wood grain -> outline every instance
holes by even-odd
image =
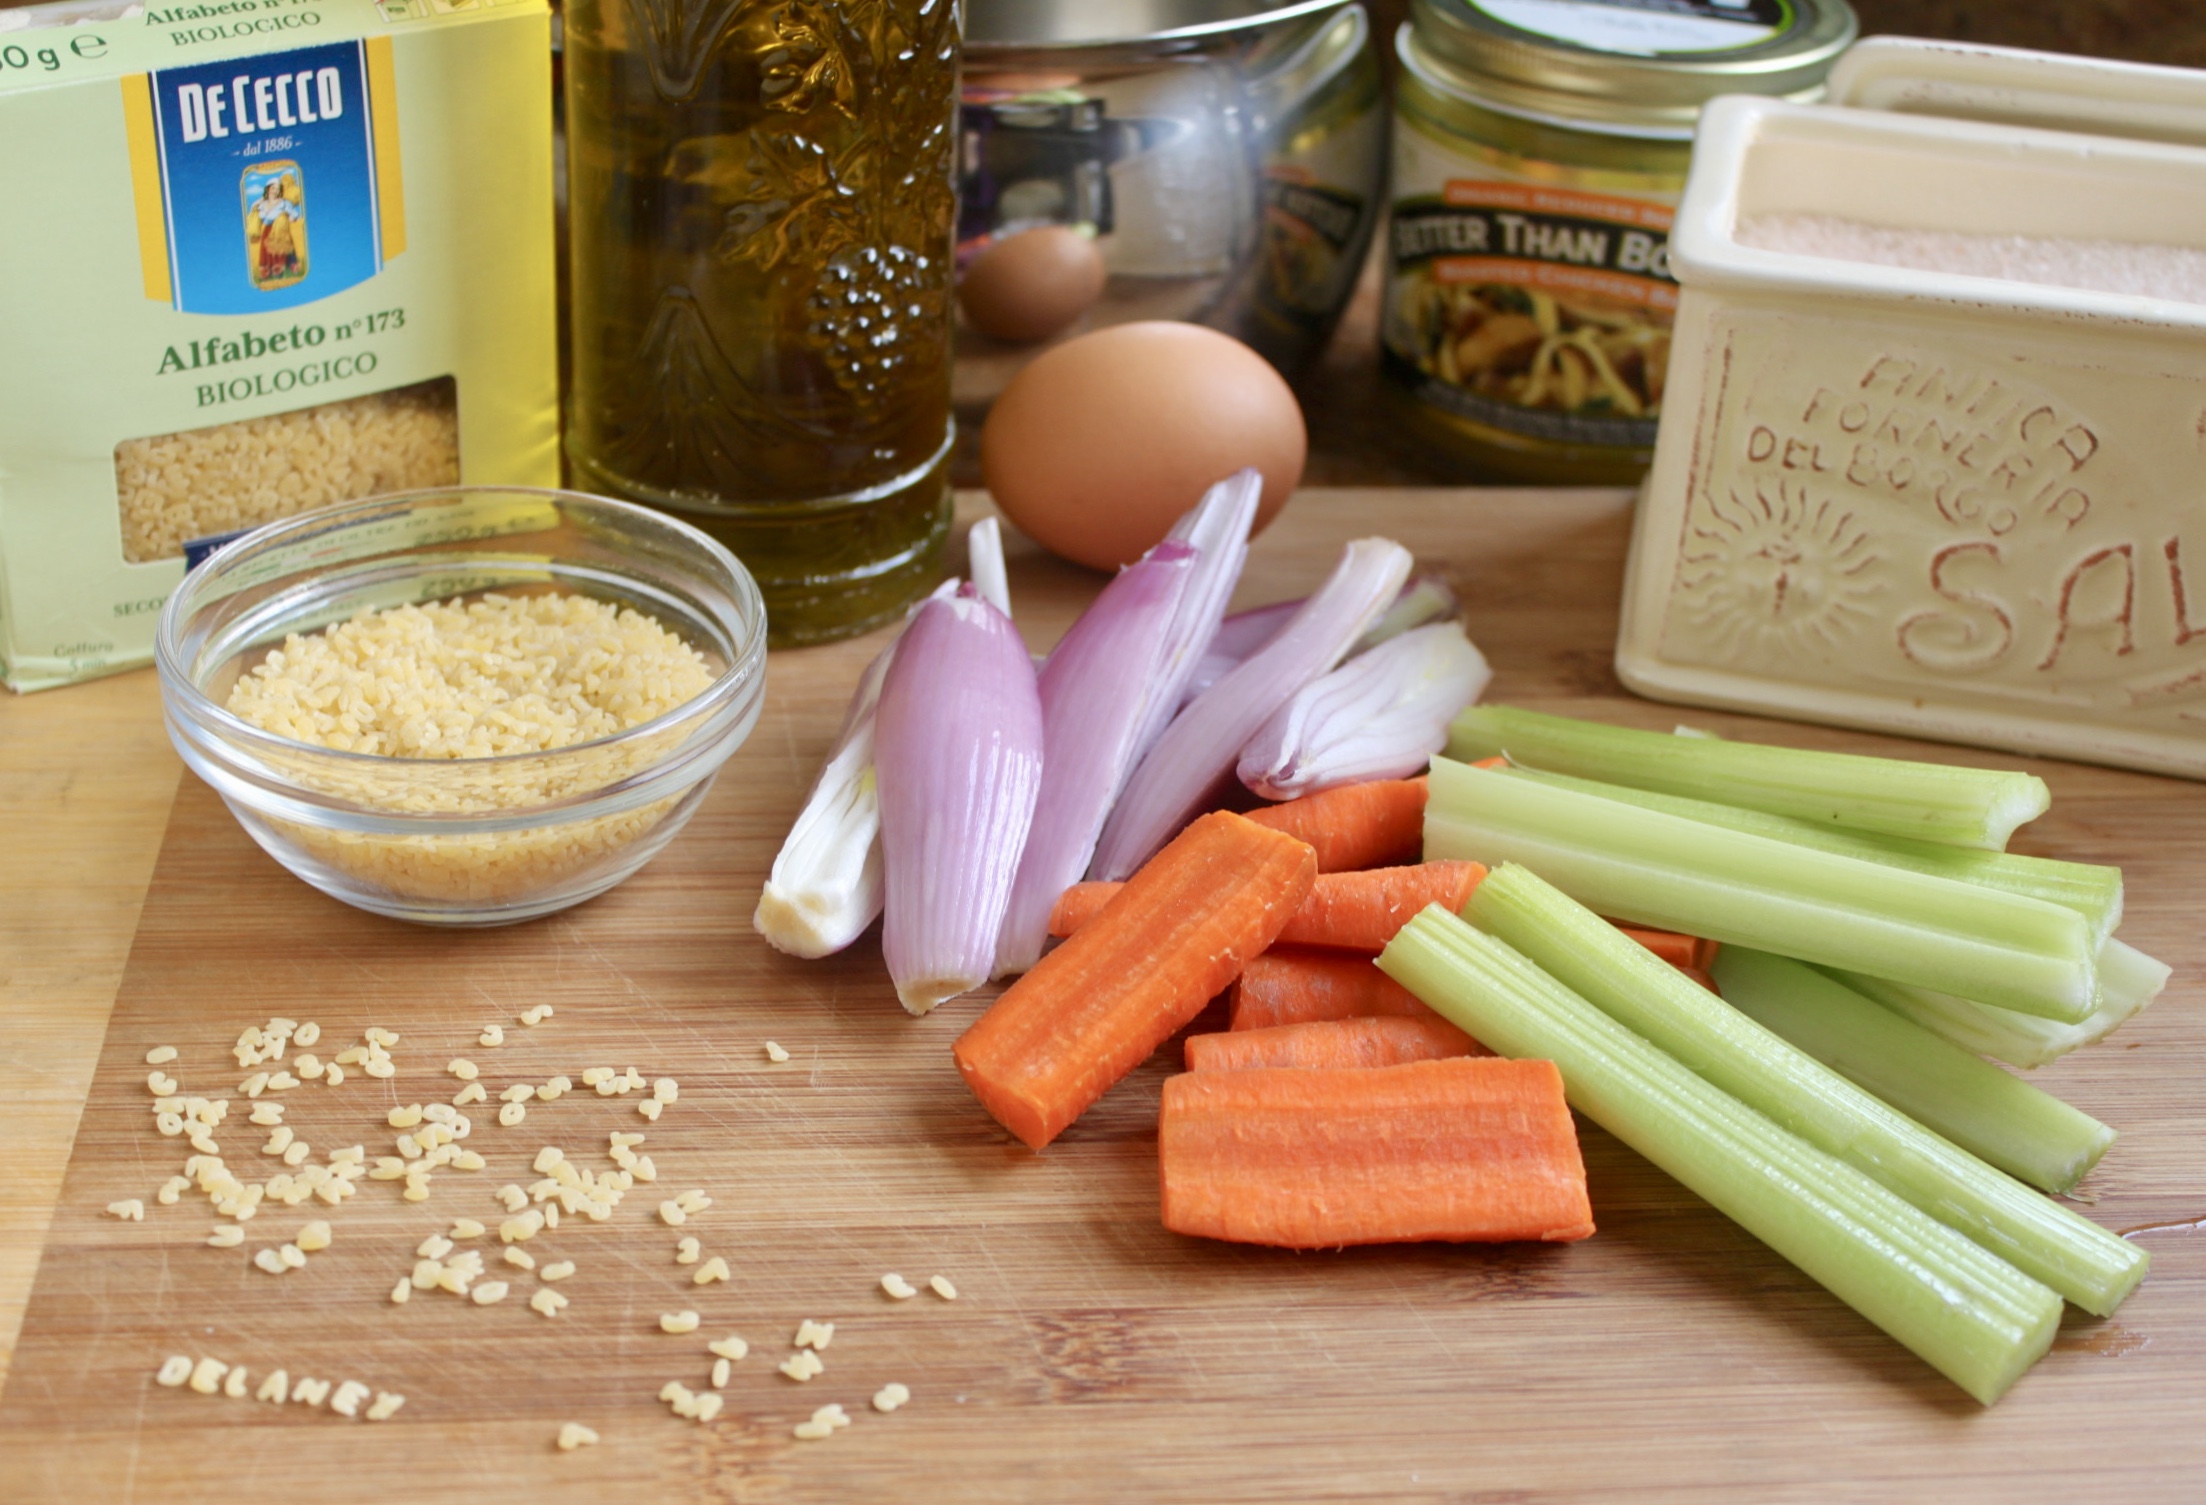
[[[1156,1225],[1153,1120],[1169,1047],[1038,1157],[1012,1144],[959,1085],[947,1051],[978,999],[911,1021],[896,1006],[871,939],[821,964],[780,958],[747,929],[759,882],[874,641],[776,656],[765,717],[684,837],[622,889],[569,914],[499,932],[439,936],[324,901],[273,866],[196,781],[177,796],[0,1409],[0,1496],[13,1500],[359,1499],[501,1487],[555,1499],[1681,1501],[2187,1499],[2206,1470],[2196,1399],[2206,1378],[2206,1235],[2147,1234],[2156,1273],[2112,1322],[2072,1317],[2053,1356],[1988,1413],[1598,1129],[1584,1134],[1599,1234],[1570,1248],[1395,1247],[1303,1256],[1178,1239]],[[321,1023],[325,1058],[374,1023],[400,1031],[398,1077],[289,1092],[289,1121],[319,1150],[352,1142],[389,1154],[388,1106],[451,1097],[448,1058],[472,1056],[491,1089],[601,1064],[679,1078],[682,1096],[658,1125],[581,1089],[506,1130],[472,1109],[488,1171],[440,1173],[429,1203],[406,1204],[382,1181],[331,1214],[337,1244],[292,1275],[267,1277],[245,1261],[315,1213],[264,1210],[241,1252],[204,1249],[205,1205],[150,1205],[185,1151],[149,1127],[143,1052],[172,1043],[187,1090],[235,1088],[237,1032],[276,1013]],[[2125,1132],[2087,1188],[2094,1217],[2120,1228],[2206,1216],[2195,878],[2206,843],[2206,790],[2191,784],[1692,711],[1693,722],[1788,742],[2034,767],[2054,785],[2055,811],[2028,831],[2028,850],[2125,864],[2132,883],[2125,935],[2178,967],[2169,996],[2111,1041],[2039,1072],[2042,1082]],[[1615,493],[1312,494],[1254,550],[1246,600],[1306,592],[1343,539],[1384,530],[1448,572],[1498,673],[1493,697],[1668,727],[1679,713],[1620,696],[1607,671],[1626,519]],[[492,1193],[549,1143],[596,1167],[611,1129],[641,1130],[660,1174],[603,1225],[566,1223],[528,1248],[579,1264],[556,1320],[526,1310],[532,1276],[488,1309],[425,1293],[396,1309],[385,1298],[421,1238],[462,1215],[497,1222]],[[153,1386],[152,1370],[172,1352],[405,1392],[407,1408],[382,1425]],[[1014,546],[1013,589],[1031,642],[1053,641],[1098,581]],[[754,1344],[709,1427],[676,1420],[653,1398],[668,1378],[704,1384],[704,1338],[731,1331]],[[693,1288],[651,1206],[695,1186],[716,1204],[683,1228],[734,1267],[731,1283]],[[825,1375],[802,1386],[773,1372],[805,1316],[838,1324]],[[886,1300],[877,1279],[949,1274],[961,1299]],[[829,1442],[796,1442],[789,1427],[829,1400],[857,1419]],[[562,1456],[551,1439],[567,1419],[596,1426],[604,1444]],[[910,1406],[882,1417],[864,1403],[887,1380],[911,1386]],[[661,1335],[656,1315],[689,1307],[705,1316],[696,1336]],[[124,1196],[149,1199],[142,1226],[99,1214]],[[219,1136],[232,1161],[260,1162],[240,1123]],[[558,1013],[533,1030],[514,1016],[545,1001]],[[507,1026],[504,1046],[474,1043],[489,1021]]]
[[[102,1037],[154,865],[181,768],[163,733],[155,675],[148,669],[49,694],[25,697],[0,691],[0,1017],[0,1053],[15,1174],[0,1180],[0,1384],[4,1379]]]

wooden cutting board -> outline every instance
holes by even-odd
[[[947,1051],[980,999],[913,1021],[895,1005],[872,937],[825,963],[784,959],[749,932],[757,888],[876,639],[775,657],[765,716],[684,836],[624,888],[571,913],[503,931],[445,935],[373,918],[321,898],[273,865],[196,780],[178,795],[0,1409],[0,1496],[12,1501],[438,1497],[728,1499],[1611,1501],[2194,1498],[2206,1473],[2206,1232],[2144,1232],[2156,1272],[2113,1321],[2071,1315],[2054,1354],[1988,1413],[1599,1129],[1582,1130],[1600,1234],[1571,1248],[1396,1247],[1301,1255],[1181,1239],[1157,1226],[1153,1130],[1169,1046],[1041,1156],[1012,1144],[961,1087]],[[2192,1223],[2206,1214],[2204,946],[2191,890],[2206,856],[2206,787],[1697,712],[1697,724],[1789,742],[2033,767],[2052,783],[2056,806],[2017,846],[2127,868],[2130,938],[2178,968],[2170,993],[2113,1040],[2041,1071],[2038,1080],[2124,1131],[2085,1193],[2109,1227]],[[1665,728],[1679,713],[1623,696],[1607,671],[1627,518],[1616,495],[1415,493],[1307,497],[1253,551],[1244,603],[1306,593],[1345,538],[1385,531],[1449,576],[1498,675],[1492,696]],[[207,1205],[152,1200],[188,1150],[151,1126],[145,1051],[172,1044],[185,1090],[233,1097],[220,1142],[231,1163],[265,1167],[229,1051],[243,1027],[280,1016],[319,1023],[325,1060],[374,1025],[398,1031],[397,1076],[289,1091],[287,1121],[314,1146],[392,1153],[389,1107],[452,1097],[451,1058],[476,1060],[494,1099],[470,1111],[487,1170],[441,1172],[424,1204],[377,1180],[340,1208],[263,1209],[241,1250],[207,1249]],[[549,1320],[526,1307],[537,1278],[511,1269],[511,1295],[487,1308],[439,1292],[388,1303],[420,1240],[467,1216],[497,1227],[496,1186],[526,1181],[543,1145],[599,1169],[612,1130],[642,1131],[659,1174],[600,1225],[571,1220],[526,1245],[540,1261],[573,1260],[568,1310]],[[385,1423],[154,1385],[169,1354],[345,1381],[407,1396]],[[1052,642],[1098,581],[1015,545],[1013,589],[1032,644]],[[667,1380],[707,1387],[707,1339],[734,1333],[750,1341],[710,1425],[676,1419],[656,1397]],[[659,1123],[578,1085],[588,1066],[629,1067],[681,1083]],[[836,1324],[823,1375],[801,1385],[775,1371],[803,1318]],[[282,1277],[247,1262],[322,1214],[335,1244]],[[578,1088],[500,1128],[495,1092],[558,1073]],[[727,1260],[732,1279],[699,1289],[673,1255],[683,1233]],[[888,1300],[878,1280],[948,1275],[959,1296]],[[827,1441],[797,1441],[791,1427],[831,1401],[855,1420]],[[691,1187],[714,1204],[676,1231],[653,1209]],[[567,1420],[596,1428],[601,1445],[562,1455],[552,1440]],[[913,1395],[891,1416],[867,1404],[891,1380]],[[661,1312],[699,1311],[695,1335],[662,1334]],[[144,1198],[143,1224],[102,1216],[108,1202]],[[532,1029],[516,1016],[546,1002],[556,1014]]]

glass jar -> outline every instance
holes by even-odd
[[[938,579],[950,525],[950,329],[960,15],[956,0],[569,0],[564,45],[570,202],[572,391],[566,445],[576,485],[672,511],[730,547],[760,584],[775,646],[845,637],[892,618]]]
[[[1667,235],[1685,180],[1699,105],[1717,93],[1764,93],[1811,101],[1857,25],[1844,0],[1677,0],[1658,9],[1626,0],[1416,0],[1402,30],[1381,356],[1392,404],[1407,428],[1486,478],[1557,484],[1626,484],[1638,481],[1652,457],[1677,288],[1668,271]]]

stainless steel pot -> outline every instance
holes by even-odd
[[[963,93],[961,256],[977,254],[992,238],[1042,224],[1073,224],[1092,230],[1111,276],[1102,301],[1066,335],[1133,319],[1167,318],[1207,324],[1243,338],[1291,376],[1326,344],[1348,299],[1382,207],[1386,146],[1378,67],[1363,6],[1335,0],[968,0]],[[961,408],[985,405],[1036,347],[1003,345],[961,328],[956,393]]]

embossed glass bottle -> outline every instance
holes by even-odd
[[[759,580],[777,646],[849,635],[892,617],[937,578],[950,521],[950,316],[960,18],[958,0],[569,0],[564,17],[570,203],[572,386],[566,443],[576,485],[671,510],[727,543]]]

